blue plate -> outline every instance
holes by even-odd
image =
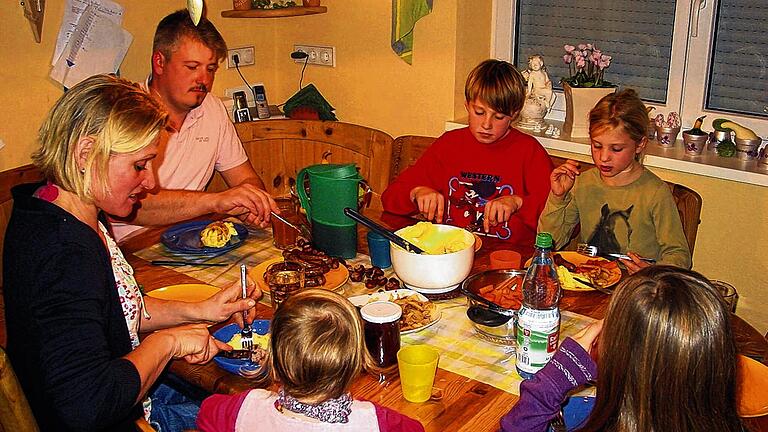
[[[249,360],[239,359],[232,359],[221,357],[214,357],[214,362],[220,367],[226,371],[238,375],[242,375],[242,372],[252,372],[258,370],[259,365]],[[213,335],[217,340],[227,343],[237,333],[242,329],[235,323],[225,326],[213,333]],[[260,335],[264,335],[269,333],[270,325],[270,320],[253,320],[252,327],[254,332]]]
[[[170,250],[174,252],[191,255],[219,255],[236,248],[242,245],[248,236],[247,228],[243,224],[233,223],[238,234],[237,238],[230,241],[227,245],[218,248],[214,247],[206,247],[202,245],[200,238],[200,232],[208,225],[214,221],[210,220],[203,220],[184,223],[172,226],[165,231],[161,237],[161,242]]]

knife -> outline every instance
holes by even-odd
[[[159,260],[152,260],[150,263],[157,266],[187,266],[216,267],[223,267],[230,265],[227,263],[211,263],[191,261]]]
[[[617,259],[629,260],[630,261],[632,260],[629,256],[625,254],[615,253],[610,253],[606,255],[608,256]],[[656,260],[652,258],[640,257],[641,261],[647,262],[651,264],[655,264]]]
[[[599,286],[593,283],[589,280],[586,280],[586,278],[576,277],[574,273],[573,279],[586,286],[606,294],[612,294],[612,290],[607,289]]]

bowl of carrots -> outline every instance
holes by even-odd
[[[516,327],[517,313],[522,303],[522,283],[525,275],[525,271],[509,269],[511,270],[487,270],[468,277],[462,284],[462,292],[468,297],[468,305],[467,316],[472,322],[477,331],[479,336],[492,342],[504,345],[516,345]]]

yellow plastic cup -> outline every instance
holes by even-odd
[[[403,396],[407,401],[419,403],[427,401],[431,396],[435,376],[439,357],[439,352],[435,349],[427,345],[418,344],[403,347],[398,352],[398,365]]]

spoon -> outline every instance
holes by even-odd
[[[348,207],[344,209],[344,214],[357,222],[378,233],[385,237],[392,242],[406,250],[418,254],[422,254],[424,251],[393,232],[387,229],[361,214],[357,211]]]

